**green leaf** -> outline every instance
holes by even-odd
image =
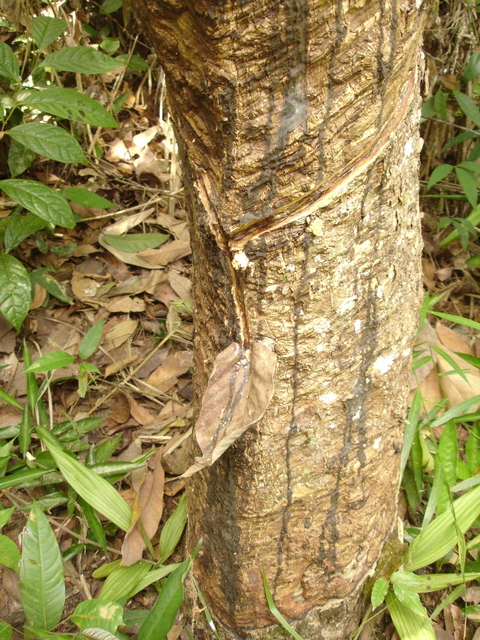
[[[168,240],[170,236],[168,234],[154,233],[145,233],[143,234],[130,234],[122,236],[110,234],[106,234],[103,236],[106,243],[119,250],[129,253],[135,253],[143,251],[149,248],[156,248]]]
[[[434,311],[430,310],[429,313],[436,316],[450,321],[459,324],[472,328],[476,330],[480,330],[480,323],[463,317]]]
[[[434,185],[442,180],[451,173],[454,167],[449,164],[442,164],[434,169],[430,177],[428,182],[427,189],[428,190]]]
[[[0,41],[0,77],[5,77],[16,82],[20,82],[18,61],[11,47],[6,44],[2,41]]]
[[[95,509],[125,531],[129,530],[132,517],[131,509],[125,501],[109,482],[83,465],[60,448],[60,444],[50,432],[43,428],[37,426],[37,432],[43,442],[47,445],[59,468],[66,480],[79,495]]]
[[[480,469],[480,424],[476,421],[472,426],[469,436],[465,444],[465,452],[467,465],[472,474],[478,473]]]
[[[62,71],[89,74],[98,74],[112,71],[120,66],[118,61],[90,47],[84,46],[77,46],[60,50],[49,55],[44,60],[40,65]]]
[[[5,535],[0,535],[0,564],[6,566],[11,569],[18,572],[18,564],[20,560],[20,552],[16,544],[12,539]]]
[[[73,213],[66,201],[59,193],[38,182],[30,180],[11,179],[0,181],[0,188],[11,198],[26,209],[41,218],[52,224],[71,229],[75,227],[75,223]]]
[[[162,530],[159,541],[159,549],[160,563],[163,564],[170,556],[174,551],[181,537],[185,527],[187,519],[186,506],[186,495],[183,494],[175,510],[168,519]]]
[[[29,516],[22,540],[22,557],[20,565],[20,591],[22,604],[28,625],[38,626],[48,631],[57,625],[61,618],[65,600],[65,587],[62,562],[58,543],[46,517],[35,503]]]
[[[109,128],[118,128],[118,123],[112,114],[109,113],[99,102],[73,89],[53,87],[30,93],[19,100],[19,104],[23,104],[43,112],[67,119],[94,126]]]
[[[468,132],[463,132],[457,136],[456,136],[447,142],[442,149],[441,152],[442,154],[456,144],[469,140],[477,138],[480,134],[480,132],[476,133],[466,131]]]
[[[473,80],[476,76],[480,74],[480,52],[475,52],[470,57],[464,73],[463,77],[466,82]]]
[[[467,117],[474,123],[478,126],[480,126],[480,111],[474,101],[468,96],[463,93],[458,91],[454,91],[453,93],[455,97],[460,108]]]
[[[468,200],[472,207],[476,207],[478,198],[478,194],[476,181],[470,173],[461,168],[455,167],[455,172],[459,181]]]
[[[4,241],[4,248],[7,253],[20,244],[24,240],[38,231],[46,227],[47,223],[34,214],[30,212],[23,216],[14,213],[10,218],[8,226],[5,232]]]
[[[98,543],[101,545],[106,553],[106,537],[104,529],[96,512],[86,501],[79,497],[78,501],[87,521],[88,526]]]
[[[31,432],[32,428],[31,415],[30,408],[27,401],[23,409],[22,416],[22,420],[18,437],[19,445],[22,454],[24,458],[28,450],[31,442]]]
[[[131,70],[141,72],[148,71],[149,67],[148,63],[141,57],[135,54],[129,57],[127,54],[121,54],[116,57],[116,59],[119,64],[126,65],[128,64],[128,68]]]
[[[15,507],[11,507],[11,508],[0,510],[0,529],[2,529],[9,521],[15,509]]]
[[[182,603],[184,595],[183,590],[183,580],[190,567],[191,561],[189,557],[168,578],[148,616],[140,628],[138,634],[138,640],[162,640],[172,628],[175,618]]]
[[[23,145],[12,138],[8,156],[8,165],[12,179],[21,174],[29,168],[36,157],[36,153]]]
[[[407,551],[404,566],[407,571],[414,571],[442,558],[456,546],[458,539],[458,534],[464,534],[470,527],[480,513],[480,486],[477,486],[455,500],[447,510],[433,520],[414,540]]]
[[[8,475],[0,479],[0,490],[13,486],[20,486],[33,480],[39,478],[43,476],[49,472],[49,470],[41,469],[22,469],[21,471],[15,472]]]
[[[95,352],[99,345],[102,338],[102,334],[105,320],[101,318],[101,320],[93,324],[91,328],[87,332],[81,342],[79,349],[79,357],[83,360],[87,359]]]
[[[74,300],[69,296],[67,294],[61,284],[52,276],[47,272],[52,268],[41,268],[35,270],[30,273],[30,277],[32,281],[37,283],[50,293],[49,294],[66,303],[72,305],[74,304]]]
[[[282,626],[285,630],[289,632],[296,640],[304,640],[301,635],[296,632],[289,624],[278,610],[272,597],[264,569],[262,567],[262,574],[264,590],[267,602],[269,609],[272,614]]]
[[[94,628],[88,628],[83,631],[82,636],[88,640],[119,640],[118,636],[111,633],[102,629]],[[123,634],[122,636],[123,640],[125,637]]]
[[[37,406],[37,403],[39,398],[38,391],[38,387],[34,373],[29,373],[25,374],[26,378],[27,396],[28,403],[33,412]],[[32,362],[31,356],[26,340],[24,340],[23,345],[23,355],[24,365],[27,369],[31,366]]]
[[[40,50],[42,50],[53,42],[67,30],[67,23],[62,19],[43,16],[38,16],[33,18],[31,22],[32,36],[35,43]]]
[[[390,614],[396,630],[401,640],[435,640],[436,636],[431,623],[426,615],[419,616],[415,613],[395,596],[390,589],[386,596],[386,600]]]
[[[120,40],[117,38],[105,38],[101,44],[100,43],[100,48],[106,52],[107,54],[112,55],[117,52],[120,46]]]
[[[419,616],[427,617],[426,611],[420,601],[419,595],[409,587],[407,585],[394,582],[393,585],[393,590],[399,601],[407,607],[414,613]]]
[[[480,222],[480,206],[477,206],[469,215],[466,219],[468,221],[474,226],[477,226]],[[458,231],[453,231],[445,238],[440,243],[439,247],[443,247],[454,241],[458,238]]]
[[[21,404],[13,397],[9,394],[1,389],[0,390],[0,401],[3,401],[17,408],[22,410],[23,408]]]
[[[87,189],[80,187],[70,187],[65,189],[64,193],[68,200],[85,207],[89,208],[106,209],[111,207],[115,207],[114,203]]]
[[[132,592],[136,593],[136,588],[138,584],[150,571],[151,565],[144,561],[139,561],[128,567],[119,566],[115,568],[107,578],[100,593],[101,598],[111,601],[117,601],[127,596]]]
[[[441,436],[438,448],[438,456],[442,469],[443,481],[437,505],[437,514],[441,513],[447,509],[451,501],[450,489],[456,484],[457,477],[458,441],[455,420],[449,420],[446,424]]]
[[[440,88],[434,96],[434,103],[435,111],[439,118],[446,121],[447,113],[447,95]]]
[[[73,363],[74,359],[72,355],[63,351],[55,351],[41,357],[37,360],[27,369],[25,369],[25,373],[36,372],[46,372],[67,367]]]
[[[470,161],[464,161],[457,165],[459,167],[475,173],[480,174],[480,164]]]
[[[142,578],[139,581],[131,591],[127,594],[129,599],[131,598],[139,592],[158,581],[162,579],[174,571],[180,564],[176,562],[175,564],[167,565],[159,568],[151,570]]]
[[[418,424],[418,420],[420,412],[422,397],[420,390],[418,389],[415,394],[411,405],[407,419],[407,424],[404,435],[404,439],[402,448],[400,466],[400,477],[401,479],[406,466]]]
[[[384,600],[389,587],[389,582],[384,578],[380,578],[376,580],[372,589],[371,597],[371,601],[372,609],[379,607]]]
[[[106,1],[102,3],[101,8],[101,13],[112,13],[120,8],[123,4],[123,0],[104,0]]]
[[[31,299],[31,288],[29,275],[24,266],[15,258],[8,254],[0,253],[0,311],[4,316],[15,328],[18,331],[28,313]]]
[[[12,627],[4,621],[0,619],[0,640],[10,640],[13,632],[13,627]]]
[[[71,621],[83,630],[94,627],[113,633],[117,630],[118,626],[123,626],[123,607],[115,602],[102,599],[91,599],[79,603],[70,617]]]
[[[48,158],[64,163],[78,163],[89,164],[79,144],[75,138],[61,127],[50,124],[30,122],[14,127],[6,132],[7,134],[26,147]]]

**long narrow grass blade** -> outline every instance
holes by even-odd
[[[417,390],[413,399],[411,407],[408,414],[407,425],[405,431],[401,455],[400,470],[400,482],[403,475],[404,470],[407,463],[416,430],[418,425],[418,420],[421,406],[422,396],[419,388]]]
[[[262,567],[262,574],[264,590],[267,601],[269,609],[272,614],[282,626],[286,630],[297,640],[304,640],[302,636],[295,631],[278,610],[275,604],[271,594],[264,569]]]

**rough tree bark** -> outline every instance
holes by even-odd
[[[279,633],[266,606],[261,577],[262,562],[278,608],[307,639],[344,640],[355,627],[361,607],[361,592],[395,523],[399,460],[412,345],[420,293],[419,274],[420,238],[417,190],[419,91],[419,57],[423,19],[421,0],[137,0],[136,8],[151,37],[166,75],[169,107],[182,148],[194,260],[196,392],[201,398],[216,355],[233,342],[262,341],[278,355],[275,395],[264,416],[214,466],[194,476],[187,485],[190,546],[203,537],[202,553],[196,559],[194,572],[225,638],[274,638]]]

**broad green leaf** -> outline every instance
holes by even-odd
[[[52,432],[61,442],[68,442],[80,439],[86,434],[94,429],[99,427],[105,420],[105,418],[92,417],[88,418],[84,418],[76,421],[71,419],[54,425]]]
[[[74,300],[69,296],[68,296],[63,287],[54,277],[49,274],[49,268],[41,268],[35,270],[30,273],[30,277],[32,281],[37,283],[45,289],[49,294],[66,303],[72,305],[74,304]]]
[[[455,172],[459,181],[468,200],[472,207],[476,207],[478,199],[478,193],[476,181],[470,173],[461,168],[455,167]]]
[[[447,114],[447,100],[448,96],[440,88],[434,96],[434,105],[436,113],[440,119],[446,120]]]
[[[427,505],[422,523],[422,529],[426,528],[432,519],[442,490],[444,485],[443,478],[443,469],[437,455],[434,460],[434,478]]]
[[[19,71],[19,66],[18,61],[11,47],[2,41],[0,41],[0,77],[5,77],[16,82],[20,82]]]
[[[65,189],[64,193],[68,200],[85,207],[90,208],[105,209],[116,206],[113,203],[92,191],[81,187],[70,187]]]
[[[465,454],[468,467],[472,474],[478,473],[480,469],[480,424],[477,420],[472,426],[469,436],[465,444]]]
[[[442,164],[434,169],[430,177],[428,182],[427,189],[430,189],[434,185],[442,180],[451,173],[454,167],[449,164]]]
[[[458,144],[467,140],[473,139],[477,138],[480,133],[470,132],[462,132],[462,133],[448,141],[444,146],[441,151],[442,154],[456,144]]]
[[[139,561],[128,567],[119,566],[114,569],[107,578],[100,593],[100,598],[111,601],[117,601],[127,596],[132,592],[135,593],[138,584],[149,572],[151,568],[150,564],[144,561]]]
[[[12,138],[8,156],[8,165],[12,179],[26,171],[31,165],[37,154]]]
[[[106,1],[102,3],[101,8],[101,13],[112,13],[120,8],[123,4],[123,0],[104,0]]]
[[[164,639],[172,627],[179,609],[183,601],[184,594],[183,589],[183,580],[190,567],[191,561],[189,557],[169,576],[148,616],[140,628],[138,634],[138,640],[159,640]]]
[[[464,534],[470,527],[480,513],[480,485],[472,489],[457,499],[453,501],[453,511],[451,506],[444,512],[433,520],[414,540],[407,551],[404,566],[406,571],[414,571],[442,558],[456,546],[458,539],[458,534]]]
[[[18,331],[28,313],[31,299],[31,288],[29,275],[24,266],[15,258],[8,254],[0,253],[0,311],[4,316],[15,328]]]
[[[19,409],[23,409],[22,405],[13,397],[9,394],[1,389],[0,390],[0,402],[3,401]]]
[[[117,560],[104,564],[99,567],[92,572],[92,576],[96,579],[106,578],[116,569],[121,566],[121,559],[117,559]]]
[[[120,46],[120,40],[117,38],[105,38],[100,45],[100,48],[104,51],[109,55],[112,55],[117,52]]]
[[[103,236],[106,243],[119,250],[129,253],[137,253],[145,250],[149,248],[156,248],[168,240],[170,236],[168,234],[154,233],[145,233],[143,234],[128,234],[123,236],[110,234],[106,234]]]
[[[59,468],[66,480],[79,495],[94,508],[126,532],[130,527],[132,515],[130,507],[110,483],[102,477],[83,465],[60,448],[60,444],[50,432],[43,428],[37,426],[37,432],[43,442],[47,445]]]
[[[160,563],[164,563],[168,559],[175,549],[180,539],[185,527],[187,519],[186,506],[186,495],[183,494],[175,510],[168,519],[163,528],[160,536],[159,547]]]
[[[421,617],[427,617],[426,611],[420,601],[419,595],[404,583],[393,582],[393,590],[398,599],[415,614]]]
[[[0,188],[11,198],[26,209],[52,224],[68,228],[74,228],[75,224],[73,213],[66,201],[60,194],[46,186],[38,182],[30,180],[11,179],[0,181]]]
[[[94,126],[109,128],[118,128],[118,123],[112,114],[109,113],[99,102],[73,89],[53,87],[39,91],[33,92],[23,97],[19,100],[19,104],[23,104],[40,111],[54,115],[63,118]]]
[[[4,248],[7,253],[20,244],[24,240],[38,231],[46,227],[47,223],[33,213],[28,212],[26,215],[21,216],[17,214],[13,214],[9,220],[8,226],[5,231],[4,242]]]
[[[118,61],[88,46],[77,46],[59,50],[49,55],[44,60],[40,65],[62,71],[89,74],[98,74],[112,71],[121,65]]]
[[[18,564],[20,560],[20,552],[16,544],[12,539],[5,535],[0,535],[0,564],[6,566],[14,571],[18,571]]]
[[[470,97],[463,93],[458,91],[454,91],[453,93],[455,97],[460,108],[467,117],[478,126],[480,126],[480,111],[474,101]]]
[[[452,487],[452,492],[457,492],[464,491],[473,487],[480,484],[480,475],[468,478]]]
[[[27,369],[25,369],[25,373],[36,372],[46,372],[67,367],[73,363],[74,359],[72,355],[63,351],[56,351],[45,355],[37,360]]]
[[[61,19],[44,16],[38,16],[33,18],[31,23],[32,35],[35,43],[40,51],[55,41],[58,37],[64,33],[67,28],[67,25],[65,21]]]
[[[22,604],[28,625],[38,626],[48,631],[57,625],[61,618],[65,600],[65,586],[62,560],[57,540],[45,515],[35,503],[29,516],[26,528],[22,537],[22,558],[20,564],[20,591]]]
[[[89,528],[92,532],[97,542],[101,545],[106,553],[106,537],[104,529],[96,512],[86,501],[79,497],[78,499],[79,504],[83,512],[87,522]]]
[[[473,80],[476,76],[480,74],[480,52],[475,52],[470,57],[465,70],[463,77],[466,82]]]
[[[118,636],[111,633],[105,630],[97,628],[88,628],[83,631],[82,636],[88,640],[119,640]],[[124,640],[126,636],[122,635],[122,639]]]
[[[396,571],[392,574],[390,579],[393,584],[397,584],[410,587],[411,589],[416,590],[416,588],[423,584],[422,577],[415,574],[411,572],[402,571],[398,570],[400,571]]]
[[[95,461],[98,463],[102,463],[108,460],[113,454],[116,450],[120,443],[122,438],[122,434],[121,433],[116,436],[108,439],[98,445],[95,449]]]
[[[457,477],[458,442],[456,425],[454,420],[449,420],[446,424],[441,436],[438,448],[438,452],[439,462],[442,468],[443,481],[437,505],[437,515],[448,509],[451,499],[450,489],[456,484]]]
[[[30,481],[43,476],[49,472],[49,470],[43,469],[22,469],[22,470],[12,473],[0,479],[0,490],[13,486],[22,486]]]
[[[379,607],[384,600],[389,587],[389,582],[384,578],[380,578],[376,580],[372,589],[371,597],[371,601],[372,609]]]
[[[4,477],[6,469],[11,457],[11,452],[13,447],[14,439],[0,446],[0,477]]]
[[[432,624],[426,615],[419,616],[415,613],[395,596],[390,589],[386,596],[386,600],[390,614],[396,630],[401,640],[435,640],[436,636]]]
[[[13,632],[13,628],[9,624],[4,621],[0,619],[0,640],[10,640]]]
[[[148,63],[142,58],[134,53],[130,58],[127,54],[121,54],[115,57],[119,64],[126,65],[128,64],[128,68],[131,70],[141,72],[147,71],[149,67]]]
[[[91,599],[79,603],[70,617],[71,621],[83,630],[94,627],[114,633],[119,626],[123,626],[123,607],[115,602],[103,599]]]
[[[7,134],[26,147],[48,158],[64,163],[78,163],[89,164],[79,144],[75,138],[61,127],[46,123],[40,123],[30,122],[14,127],[6,132]]]
[[[99,345],[102,338],[102,334],[105,320],[101,318],[101,320],[93,324],[91,328],[87,332],[81,342],[79,349],[79,357],[83,360],[87,359],[95,352]]]
[[[428,574],[416,576],[419,580],[412,589],[418,593],[425,593],[447,589],[453,586],[480,579],[480,574],[476,572],[469,572],[471,573],[441,574]]]
[[[0,510],[0,529],[2,529],[9,521],[15,509],[15,507],[11,507],[11,508]]]
[[[469,171],[471,171],[475,173],[480,174],[480,164],[470,161],[464,161],[457,165],[457,166],[461,168],[463,168]]]

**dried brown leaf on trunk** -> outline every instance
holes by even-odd
[[[254,342],[251,347],[243,347],[234,342],[217,356],[203,399],[199,417],[195,427],[195,435],[203,455],[182,476],[187,477],[207,466],[211,465],[254,423],[262,417],[273,395],[276,355],[260,342]]]
[[[148,538],[152,538],[157,530],[163,512],[164,472],[161,462],[161,451],[159,450],[151,459],[148,466],[153,472],[146,470],[145,477],[140,489],[133,512],[138,517],[126,534],[122,546],[122,566],[129,566],[141,559],[145,545],[142,528]]]

